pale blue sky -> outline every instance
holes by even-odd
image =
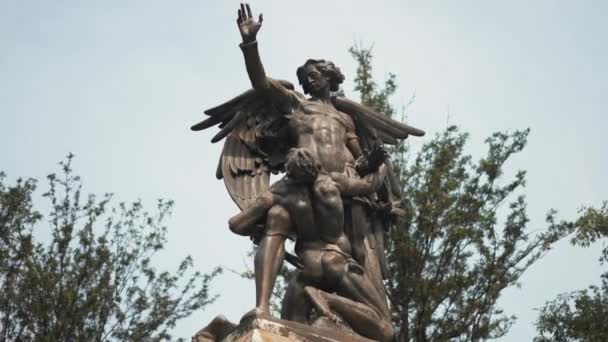
[[[176,208],[170,223],[169,245],[158,262],[165,267],[175,267],[180,257],[191,253],[199,270],[208,271],[218,264],[242,271],[250,245],[249,240],[229,233],[226,221],[237,209],[214,174],[221,146],[208,143],[213,133],[190,133],[189,126],[203,118],[202,111],[228,99],[249,87],[238,43],[240,39],[235,21],[238,1],[0,1],[0,169],[6,171],[11,179],[21,176],[43,179],[69,151],[76,154],[75,168],[83,177],[87,192],[114,192],[119,200],[141,199],[150,206],[158,196],[175,199]],[[254,12],[263,11],[265,20],[258,40],[268,74],[295,82],[295,68],[308,58],[331,58],[346,74],[345,90],[351,96],[355,66],[346,49],[355,41],[374,44],[376,74],[380,81],[388,71],[397,74],[400,87],[394,103],[401,106],[415,91],[416,99],[408,112],[408,122],[429,132],[426,138],[412,140],[414,148],[451,123],[472,134],[468,150],[477,158],[484,152],[483,140],[495,130],[532,128],[528,147],[507,166],[511,175],[518,169],[528,170],[527,196],[532,230],[544,229],[544,215],[549,208],[556,208],[564,218],[573,218],[580,205],[597,204],[608,197],[606,145],[608,58],[608,2],[598,1],[356,1],[251,1]],[[597,265],[598,247],[587,250],[570,247],[565,241],[522,277],[521,288],[507,290],[499,302],[507,313],[521,317],[504,341],[528,341],[534,336],[535,308],[560,292],[582,288],[598,279],[601,269]],[[176,334],[187,338],[220,312],[235,320],[254,305],[254,285],[227,272],[212,286],[221,296],[217,303],[179,323]]]

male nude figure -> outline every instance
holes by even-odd
[[[365,226],[361,224],[344,227],[344,204],[341,197],[355,196],[347,190],[364,180],[355,169],[356,160],[363,156],[355,130],[354,122],[350,116],[337,110],[332,104],[330,94],[337,90],[344,77],[333,63],[320,60],[308,60],[296,73],[305,93],[312,95],[308,100],[286,88],[278,82],[266,76],[257,47],[256,35],[261,26],[262,16],[258,23],[253,19],[250,7],[242,5],[237,20],[243,41],[241,45],[249,78],[254,89],[265,96],[284,113],[288,113],[288,132],[292,146],[310,151],[318,161],[323,177],[316,178],[306,185],[295,186],[288,181],[273,186],[271,194],[282,194],[282,200],[270,206],[269,193],[258,198],[258,203],[267,204],[253,207],[245,211],[249,214],[241,217],[255,217],[259,220],[266,218],[266,227],[254,261],[256,284],[256,309],[250,314],[269,315],[269,301],[277,274],[283,262],[285,233],[295,216],[300,220],[311,219],[315,222],[300,225],[329,234],[333,231],[339,231],[343,236],[346,227],[350,240],[347,253],[352,256],[360,265],[364,265],[365,253],[363,242]],[[250,235],[257,229],[252,229],[258,221],[235,225],[231,219],[231,227],[237,234]],[[355,195],[370,195],[377,188],[357,191]],[[340,180],[348,180],[353,185],[339,189]],[[352,210],[363,210],[360,205],[352,204]],[[314,209],[315,215],[308,213]],[[304,230],[297,234],[306,234]]]
[[[260,229],[254,225],[268,212],[267,229],[262,244],[278,244],[277,248],[259,247],[266,253],[274,253],[270,259],[273,263],[265,266],[278,271],[281,266],[284,253],[283,243],[287,234],[296,233],[296,252],[303,266],[289,285],[283,305],[282,318],[306,323],[313,304],[321,314],[337,320],[334,310],[359,334],[381,341],[390,341],[394,334],[390,319],[390,314],[384,298],[364,272],[362,267],[351,257],[351,246],[342,226],[333,224],[328,230],[317,222],[319,206],[310,202],[309,189],[314,182],[336,207],[341,207],[340,195],[352,196],[377,190],[386,174],[386,168],[382,165],[379,170],[362,178],[349,178],[340,173],[328,174],[321,170],[315,154],[304,148],[290,150],[286,164],[287,176],[273,185],[270,190],[260,196],[254,205],[230,219],[230,229],[237,234],[252,235]],[[256,292],[269,297],[257,298],[258,306],[269,299],[271,289]],[[267,278],[259,282],[256,276],[256,287],[270,286]],[[260,263],[256,254],[256,274]],[[261,314],[255,311],[250,314]],[[267,271],[261,274],[271,274]]]

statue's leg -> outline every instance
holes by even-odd
[[[347,262],[346,271],[338,284],[337,293],[341,295],[352,299],[359,302],[365,303],[372,308],[377,311],[378,315],[385,318],[390,319],[390,311],[384,297],[374,285],[370,278],[366,275],[363,268],[351,259],[351,260]]]
[[[254,264],[256,277],[256,292],[258,293],[256,301],[256,307],[266,312],[269,312],[269,303],[273,288],[279,271],[283,264],[285,252],[284,247],[284,243],[286,238],[289,233],[290,223],[290,217],[287,209],[279,205],[276,205],[269,210],[266,225],[266,232],[260,243],[254,260]]]
[[[388,316],[388,307],[379,293],[377,289],[366,275],[363,268],[352,259],[333,251],[326,251],[322,259],[323,269],[324,273],[325,285],[329,288],[335,289],[338,294],[368,305],[376,310],[380,316]]]
[[[324,272],[322,263],[322,259],[325,252],[318,249],[305,248],[299,251],[298,256],[303,266],[303,268],[297,272],[291,280],[286,291],[283,301],[282,306],[281,318],[287,320],[295,321],[303,323],[307,323],[312,306],[309,295],[308,296],[304,288],[310,286],[321,287],[324,281]]]
[[[345,256],[335,252],[327,251],[322,259],[325,276],[335,289],[338,296],[324,299],[332,310],[339,313],[357,332],[365,336],[385,340],[394,333],[391,323],[390,313],[385,301],[372,282],[365,274],[362,267],[357,264],[353,259],[348,260]],[[352,307],[351,301],[359,303],[363,306]],[[350,301],[345,300],[347,297]]]
[[[270,316],[269,304],[276,278],[283,263],[285,254],[284,245],[285,240],[289,233],[291,222],[290,216],[287,210],[283,207],[279,205],[274,205],[268,212],[264,236],[260,242],[257,252],[254,259],[254,264],[256,288],[256,308],[244,316],[242,320],[254,316]]]
[[[304,290],[305,286],[304,276],[302,276],[302,272],[298,271],[290,281],[285,293],[282,304],[281,319],[293,321],[305,324],[307,323],[309,314],[311,309],[311,303]]]
[[[347,221],[348,223],[345,229],[351,243],[352,253],[353,258],[361,265],[364,265],[366,261],[366,255],[364,242],[365,236],[369,228],[368,224],[368,220],[365,209],[361,203],[353,200],[348,207],[347,214],[349,217]]]
[[[306,286],[305,290],[311,301],[317,310],[335,321],[335,312],[360,335],[379,341],[392,341],[395,333],[390,321],[383,317],[379,317],[375,310],[364,304],[336,294],[328,293],[310,286]]]
[[[387,302],[383,280],[388,273],[384,249],[384,228],[382,218],[366,210],[365,204],[354,200],[345,207],[345,231],[351,243],[352,253],[353,259],[363,268],[366,275],[372,282],[383,299],[383,302]]]

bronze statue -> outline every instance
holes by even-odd
[[[242,38],[241,46],[252,89],[219,106],[205,111],[209,118],[193,126],[194,131],[218,125],[222,129],[211,141],[216,142],[226,138],[216,176],[224,179],[228,192],[243,212],[230,219],[229,226],[234,233],[254,237],[260,241],[254,261],[256,285],[256,307],[243,318],[270,316],[269,301],[276,278],[286,256],[284,244],[286,238],[292,237],[296,240],[295,256],[287,254],[288,260],[299,268],[287,291],[281,315],[283,319],[306,323],[312,308],[336,322],[341,319],[360,335],[382,341],[390,341],[394,335],[383,284],[386,273],[384,258],[384,231],[388,223],[386,213],[399,193],[383,143],[394,144],[410,135],[422,136],[424,132],[393,120],[345,98],[332,96],[344,79],[340,69],[329,61],[308,59],[297,71],[298,80],[308,98],[297,92],[289,82],[274,80],[266,76],[258,51],[256,37],[263,20],[261,13],[258,22],[254,19],[249,5],[241,4],[237,21]],[[286,177],[269,186],[269,174],[286,171]]]

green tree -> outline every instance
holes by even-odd
[[[608,272],[601,274],[601,286],[591,286],[587,289],[559,295],[556,299],[548,302],[541,309],[536,324],[539,335],[533,341],[538,342],[547,342],[551,341],[560,342],[574,341],[601,342],[605,341],[608,337]],[[581,210],[582,214],[577,223],[565,222],[555,223],[555,219],[551,218],[554,225],[560,229],[575,233],[570,243],[578,246],[587,247],[601,239],[605,243],[599,261],[603,266],[608,260],[608,247],[606,243],[608,236],[608,202],[604,202],[601,209],[587,208]]]
[[[506,161],[525,147],[529,130],[493,133],[486,141],[488,148],[486,156],[476,161],[465,150],[468,135],[452,125],[426,142],[413,158],[408,158],[410,152],[407,144],[398,145],[390,150],[395,172],[402,186],[402,196],[392,204],[402,215],[394,215],[386,249],[390,273],[386,286],[393,314],[394,325],[399,329],[399,341],[475,341],[503,336],[507,333],[515,318],[504,313],[496,304],[503,289],[517,284],[523,273],[546,253],[554,243],[567,234],[565,226],[580,227],[584,217],[574,222],[553,223],[554,211],[548,217],[548,227],[543,233],[531,234],[527,224],[526,201],[521,189],[525,186],[525,171],[519,171],[508,179],[503,171]],[[372,78],[372,49],[355,46],[349,50],[358,64],[355,86],[362,103],[390,116],[398,114],[388,100],[397,90],[396,76],[391,73],[380,87]]]
[[[460,131],[457,126],[450,126],[424,144],[412,159],[409,144],[403,143],[389,148],[394,172],[401,186],[401,197],[393,199],[393,211],[402,215],[391,215],[392,226],[387,235],[386,251],[389,267],[389,276],[385,284],[393,315],[393,322],[398,331],[398,341],[475,341],[501,337],[507,334],[516,317],[505,313],[497,305],[497,300],[504,289],[516,285],[525,271],[548,252],[554,243],[578,228],[599,229],[599,220],[589,220],[589,213],[596,212],[591,208],[575,221],[555,223],[555,212],[551,210],[547,216],[547,230],[533,235],[528,227],[527,205],[523,193],[526,171],[517,171],[509,180],[504,174],[504,166],[511,157],[525,149],[529,129],[510,132],[496,132],[486,139],[487,154],[476,162],[465,150],[468,134]],[[397,90],[396,75],[389,73],[381,86],[373,80],[372,65],[373,58],[372,49],[356,45],[349,50],[357,65],[354,90],[358,93],[362,103],[388,116],[403,115],[414,98],[399,112],[389,101]],[[274,290],[273,309],[277,314],[285,287],[293,269],[284,265]],[[250,270],[242,275],[252,278]]]
[[[173,206],[173,201],[159,200],[155,212],[147,213],[139,201],[131,204],[120,203],[115,207],[111,207],[112,196],[107,194],[98,198],[94,195],[82,196],[80,178],[73,174],[70,155],[61,165],[61,173],[48,175],[49,190],[42,195],[50,202],[50,213],[45,217],[36,210],[32,201],[37,185],[35,179],[18,180],[12,185],[5,184],[5,175],[0,173],[0,341],[156,341],[173,340],[170,331],[178,320],[212,302],[216,298],[209,293],[209,285],[219,268],[207,275],[192,271],[192,258],[185,257],[174,272],[158,271],[152,261],[155,254],[162,249],[166,240],[167,227],[163,225]],[[50,234],[49,243],[38,242],[33,231],[48,228]]]

